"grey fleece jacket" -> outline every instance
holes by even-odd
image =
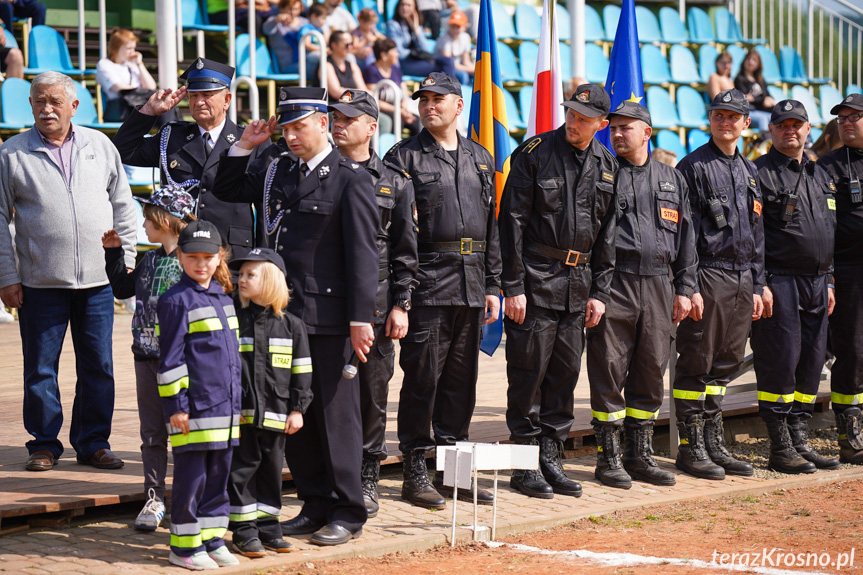
[[[0,275],[0,288],[19,283],[27,287],[84,289],[108,284],[101,238],[104,232],[114,228],[121,237],[126,265],[134,268],[137,221],[131,192],[118,152],[108,138],[96,130],[74,126],[71,187],[67,186],[62,170],[44,144],[36,128],[14,136],[0,146]],[[7,225],[14,216],[16,230],[15,249]],[[18,254],[20,269],[16,269],[14,249]]]

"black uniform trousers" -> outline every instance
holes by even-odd
[[[772,292],[774,300],[772,318],[763,317],[752,325],[751,341],[758,392],[759,414],[765,422],[785,419],[791,412],[809,418],[813,412],[826,352],[828,276],[768,275],[768,286]]]
[[[751,270],[736,271],[705,267],[698,270],[698,286],[704,301],[703,319],[697,322],[687,317],[680,323],[677,333],[677,348],[679,355],[673,389],[677,418],[682,421],[691,415],[700,413],[710,418],[721,412],[721,403],[731,376],[738,370],[744,359],[746,342],[750,330],[753,305],[753,286]]]
[[[622,425],[643,426],[658,416],[664,393],[664,375],[668,363],[673,326],[672,319],[674,294],[669,276],[646,276],[615,271],[611,285],[611,296],[604,315],[597,327],[587,329],[587,361],[593,425]]]
[[[362,432],[359,405],[359,387],[356,382],[342,378],[342,368],[349,361],[352,350],[349,337],[342,335],[310,335],[309,340],[313,369],[312,388],[314,398],[304,417],[304,426],[296,433],[286,437],[285,452],[288,465],[292,473],[303,507],[300,514],[316,522],[339,524],[355,534],[367,520],[360,481]]]
[[[518,324],[505,317],[507,373],[508,378],[506,419],[512,441],[524,443],[545,435],[562,442],[567,438],[573,422],[573,395],[579,374],[584,342],[584,311],[569,312],[538,307],[528,301],[524,323]]]
[[[400,365],[405,374],[400,394],[398,417],[399,450],[403,453],[417,450],[428,451],[439,445],[453,445],[458,441],[466,441],[475,405],[479,347],[482,335],[483,308],[463,306],[414,306],[409,313],[409,332],[400,342]],[[434,438],[430,437],[430,426],[433,430]]]
[[[263,429],[248,425],[241,427],[239,444],[234,450],[228,490],[230,502],[230,526],[235,542],[245,542],[258,537],[263,541],[271,541],[282,537],[279,522],[281,507],[282,472],[285,448],[286,433]]]
[[[385,336],[386,321],[374,325],[375,339],[369,354],[366,354],[367,362],[358,364],[358,370],[360,393],[360,406],[362,425],[363,459],[385,460],[387,456],[386,439],[386,415],[388,395],[388,385],[394,373],[395,350],[393,340]]]
[[[834,270],[836,306],[829,320],[831,343],[836,360],[832,367],[831,382],[831,399],[834,412],[841,413],[847,408],[853,406],[862,407],[863,401],[863,266],[836,264]]]

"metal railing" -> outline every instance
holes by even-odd
[[[376,100],[380,101],[380,94],[384,87],[389,88],[395,93],[395,97],[393,117],[393,132],[397,141],[401,139],[402,129],[401,106],[403,98],[402,88],[393,81],[389,79],[382,79],[376,84],[372,94]],[[377,130],[373,136],[372,143],[374,150],[380,150],[379,146],[380,130]]]
[[[321,49],[321,58],[319,62],[318,71],[320,86],[325,88],[327,87],[326,74],[326,41],[322,33],[315,31],[309,31],[300,38],[299,45],[299,79],[300,87],[306,87],[307,79],[306,56],[305,39],[311,37],[317,38]]]

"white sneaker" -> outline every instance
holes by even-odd
[[[148,494],[149,499],[135,520],[134,525],[136,529],[152,531],[157,530],[165,515],[165,506],[163,502],[157,499],[154,489],[150,488]]]
[[[0,323],[10,323],[14,322],[14,316],[9,312],[6,309],[1,303],[0,305]]]
[[[219,567],[223,567],[239,565],[239,560],[232,554],[230,552],[226,546],[222,546],[213,551],[208,553],[210,558],[217,563]]]
[[[202,551],[195,554],[190,557],[183,557],[176,555],[172,550],[169,555],[169,562],[174,565],[182,567],[191,570],[214,570],[219,568],[219,564],[214,561],[206,552]]]

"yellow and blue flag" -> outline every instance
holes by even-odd
[[[487,149],[494,159],[495,166],[496,200],[497,210],[499,210],[501,196],[509,169],[510,146],[505,103],[497,50],[497,41],[495,33],[490,0],[481,0],[477,40],[477,56],[468,127],[469,137]],[[497,322],[484,326],[481,350],[491,356],[499,345],[503,332],[502,313]]]
[[[634,0],[623,0],[620,16],[610,57],[610,64],[605,87],[610,96],[612,112],[622,101],[632,101],[646,106],[639,47]],[[597,134],[597,140],[613,153],[608,127]]]

